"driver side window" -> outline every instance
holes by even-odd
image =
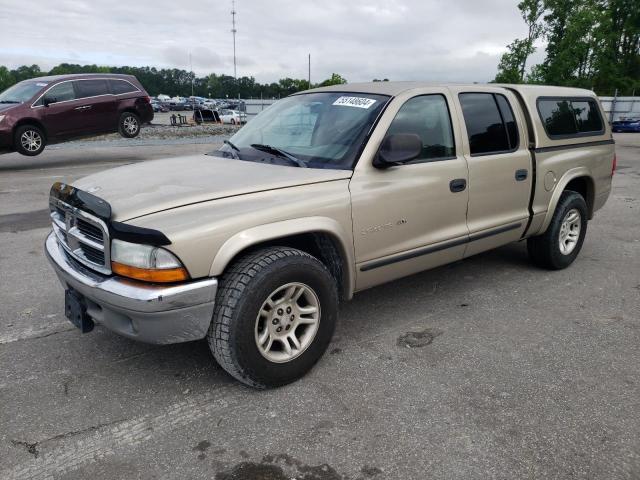
[[[76,97],[73,85],[73,82],[67,81],[54,86],[50,89],[38,103],[38,104],[42,104],[45,97],[51,104],[65,101],[74,100]]]
[[[409,163],[416,163],[445,160],[455,158],[455,146],[450,115],[445,96],[438,94],[419,96],[409,99],[399,110],[387,131],[387,135],[405,133],[416,134],[421,138],[423,145],[421,155]]]

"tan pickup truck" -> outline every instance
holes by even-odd
[[[384,82],[333,86],[302,92],[279,101],[249,122],[219,149],[208,155],[186,156],[129,165],[92,175],[69,185],[57,183],[51,188],[50,205],[53,230],[46,242],[46,252],[64,287],[66,316],[85,333],[98,324],[129,338],[161,344],[207,339],[215,358],[224,369],[240,381],[258,388],[282,385],[301,377],[320,359],[333,335],[340,299],[349,300],[355,292],[526,238],[530,258],[538,266],[553,269],[567,268],[576,258],[584,240],[588,222],[608,198],[615,164],[614,141],[599,102],[592,91],[555,87],[508,85],[442,85]]]

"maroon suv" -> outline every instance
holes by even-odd
[[[127,138],[137,137],[141,124],[150,122],[154,115],[148,94],[134,76],[111,74],[84,74],[41,77],[23,81],[12,86],[0,94],[0,150],[13,150],[25,155],[34,156],[42,152],[46,144],[56,143],[75,137],[116,132]]]

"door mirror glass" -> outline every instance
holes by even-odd
[[[378,168],[388,168],[388,167],[413,160],[417,158],[421,155],[423,147],[422,141],[419,135],[407,133],[399,133],[389,135],[384,139],[374,161],[374,166]]]

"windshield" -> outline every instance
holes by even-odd
[[[22,103],[29,100],[47,84],[42,82],[22,82],[12,86],[1,93],[0,94],[0,103]]]
[[[215,155],[244,160],[331,169],[352,169],[365,137],[389,98],[388,96],[353,93],[323,92],[290,96],[277,102],[262,112],[240,130],[218,151],[212,154]]]

